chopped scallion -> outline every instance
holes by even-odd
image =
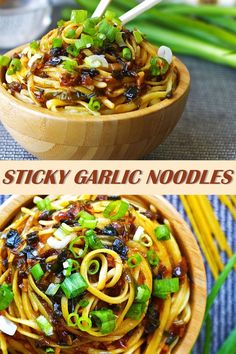
[[[88,303],[89,305],[89,300],[85,299],[83,299],[79,301],[79,306],[83,308],[87,307]]]
[[[122,56],[125,60],[129,60],[128,61],[132,59],[132,53],[130,49],[128,48],[124,48],[122,51]]]
[[[11,289],[11,286],[7,285],[8,284],[4,284],[0,286],[0,311],[4,310],[9,306],[12,301],[14,297],[13,293]]]
[[[109,203],[106,207],[103,213],[103,214],[105,218],[109,218],[111,220],[117,220],[123,218],[128,210],[129,206],[130,205],[126,202],[122,200],[117,200]]]
[[[99,264],[98,260],[91,260],[88,266],[88,274],[92,275],[97,274],[100,268],[100,264]]]
[[[137,302],[144,303],[142,302],[147,302],[149,299],[151,295],[151,291],[150,290],[146,284],[143,284],[137,287],[135,301]]]
[[[73,71],[74,73],[78,65],[76,61],[72,60],[66,60],[65,62],[64,60],[63,67],[64,69],[68,71],[73,73]]]
[[[178,292],[179,290],[179,278],[173,278],[169,279],[155,279],[153,285],[153,296],[154,296],[165,299],[169,294]]]
[[[88,288],[88,284],[87,283],[81,274],[77,272],[66,278],[65,279],[61,285],[61,287],[67,298],[71,299],[81,294]]]
[[[101,105],[99,101],[94,97],[92,97],[89,102],[88,107],[90,109],[93,111],[99,111],[101,107]]]
[[[134,268],[138,266],[142,261],[142,259],[140,255],[139,254],[136,254],[132,255],[132,256],[128,258],[127,263],[130,268]]]
[[[46,336],[50,336],[53,335],[53,328],[49,321],[42,315],[37,318],[36,317],[36,321],[41,330],[45,333]]]
[[[60,284],[57,284],[51,283],[48,287],[45,293],[46,295],[50,296],[54,296],[56,294],[60,287]]]
[[[140,44],[143,40],[142,34],[137,30],[134,30],[133,33],[135,40],[137,44]]]
[[[12,75],[16,73],[16,72],[21,70],[21,63],[20,59],[16,58],[13,58],[11,61],[10,65],[7,71],[7,75]]]
[[[30,271],[35,280],[38,281],[41,279],[44,274],[44,272],[40,264],[41,263],[38,263],[36,264],[32,267]]]
[[[77,24],[81,24],[82,23],[86,20],[88,15],[86,10],[72,10],[71,15],[71,21]]]
[[[90,312],[90,315],[91,317],[95,322],[102,334],[108,334],[112,332],[115,329],[116,325],[116,317],[111,309],[101,309],[99,310]]]
[[[61,48],[62,46],[62,39],[60,38],[54,38],[52,43],[52,47],[55,48]]]
[[[100,239],[98,238],[93,230],[87,230],[85,234],[89,244],[89,247],[93,250],[99,249],[103,249],[104,247],[104,246]]]
[[[86,331],[92,327],[92,322],[90,318],[83,316],[78,318],[77,323],[78,328],[82,331]],[[86,325],[83,324],[85,323]]]
[[[157,266],[159,262],[159,259],[157,253],[153,250],[149,250],[147,253],[147,257],[148,261],[151,266]]]
[[[75,30],[71,29],[67,31],[65,35],[65,37],[71,39],[75,38],[76,32]]]
[[[126,317],[136,320],[140,320],[146,308],[146,304],[144,303],[133,303],[129,310],[128,311],[126,315]]]
[[[154,231],[156,236],[158,240],[162,241],[163,240],[169,240],[170,238],[170,230],[168,226],[166,225],[161,225],[156,228],[155,229]]]
[[[86,254],[88,250],[89,244],[88,239],[84,236],[79,236],[72,241],[69,246],[69,249],[72,253],[75,258],[83,258]],[[76,247],[76,245],[81,244],[81,240],[84,241],[84,245],[82,246],[81,246],[82,248],[79,246]]]

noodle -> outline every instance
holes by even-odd
[[[64,22],[48,33],[38,42],[33,42],[21,51],[14,54],[7,62],[4,87],[19,100],[56,112],[61,112],[81,114],[104,115],[128,112],[153,105],[164,99],[172,97],[177,85],[177,71],[172,56],[167,58],[154,46],[145,40],[142,34],[137,30],[131,31],[122,26],[119,20],[109,12],[102,18],[87,18],[86,11],[74,10],[70,21]],[[80,14],[81,19],[76,19],[76,15]]]
[[[68,196],[49,196],[44,199],[35,196],[32,208],[21,208],[21,213],[0,233],[0,296],[2,300],[0,304],[0,317],[8,322],[7,329],[0,326],[0,347],[3,353],[49,353],[66,354],[73,353],[88,354],[101,353],[114,354],[118,353],[129,354],[135,353],[156,354],[170,353],[181,338],[191,317],[191,309],[189,304],[190,290],[186,261],[183,257],[167,220],[163,220],[152,205],[147,211],[139,205],[135,205],[123,197],[86,195]],[[6,333],[13,328],[13,334]]]

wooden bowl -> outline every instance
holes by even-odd
[[[158,146],[170,133],[177,123],[181,116],[185,106],[189,90],[190,80],[189,72],[183,63],[175,58],[174,60],[179,73],[179,84],[172,98],[163,100],[163,101],[150,107],[132,112],[119,114],[95,117],[90,115],[80,116],[73,114],[52,112],[44,108],[34,106],[20,101],[7,92],[2,84],[4,79],[4,70],[0,70],[0,90],[1,120],[5,127],[18,143],[35,156],[41,159],[122,159],[137,159],[150,152]],[[11,56],[14,52],[21,51],[25,46],[9,51],[6,55]]]
[[[147,207],[153,204],[161,215],[169,220],[170,224],[174,231],[175,237],[182,253],[185,257],[188,263],[189,270],[191,291],[190,302],[192,314],[185,335],[178,343],[172,352],[175,354],[189,354],[198,336],[202,323],[204,315],[206,302],[206,279],[205,270],[200,250],[194,237],[188,226],[181,216],[170,203],[160,196],[150,197],[152,196],[138,196],[124,195],[125,198],[137,204]],[[15,195],[8,199],[0,208],[0,231],[9,223],[17,211],[23,206],[28,205],[32,202],[33,196]]]

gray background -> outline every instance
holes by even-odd
[[[163,144],[150,154],[143,159],[148,159],[167,160],[171,159],[178,160],[206,160],[210,159],[215,160],[219,159],[232,160],[236,158],[236,71],[232,69],[197,59],[183,56],[181,58],[187,66],[191,75],[191,89],[188,103],[182,118],[172,133]],[[21,148],[10,136],[0,123],[0,159],[5,160],[9,159],[14,160],[33,159],[34,157]],[[52,26],[54,26],[59,17],[59,6],[53,12],[54,19]]]

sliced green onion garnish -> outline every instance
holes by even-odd
[[[159,259],[157,253],[153,250],[149,250],[147,253],[147,257],[148,261],[151,266],[157,266],[159,262]]]
[[[123,32],[117,32],[116,37],[115,39],[117,44],[121,47],[125,47],[126,45],[126,44],[123,38]]]
[[[0,66],[8,66],[11,61],[11,58],[7,57],[9,56],[0,55]]]
[[[113,20],[116,16],[116,15],[113,11],[107,10],[106,11],[104,15],[104,17],[108,20]]]
[[[77,57],[79,53],[79,50],[74,46],[76,45],[71,44],[71,45],[66,48],[68,49],[66,49],[68,53],[72,55],[73,57]]]
[[[65,22],[62,18],[61,21],[60,19],[57,23],[57,25],[59,28],[63,26]]]
[[[168,226],[166,225],[161,225],[156,228],[155,229],[154,231],[156,236],[158,240],[169,240],[170,238],[170,230]]]
[[[63,62],[63,68],[68,71],[74,73],[78,65],[76,61],[72,60],[67,60]]]
[[[83,316],[81,317],[79,317],[77,321],[77,325],[80,330],[82,331],[86,331],[92,327],[92,322],[90,318]],[[85,326],[83,323],[83,322],[87,324]]]
[[[32,41],[30,44],[30,48],[33,53],[34,53],[38,50],[40,45],[39,45],[38,41]]]
[[[86,20],[88,15],[86,10],[72,10],[71,15],[71,21],[77,24],[81,24],[82,23]]]
[[[71,29],[67,31],[65,35],[65,37],[71,39],[75,38],[76,32],[75,30]]]
[[[93,39],[90,35],[82,34],[80,38],[81,39],[76,40],[75,45],[78,50],[89,48],[93,45]]]
[[[132,59],[132,53],[130,49],[128,48],[124,48],[122,51],[122,56],[125,60],[129,60],[128,61]]]
[[[52,43],[52,47],[55,48],[61,48],[62,46],[62,39],[60,38],[54,38]]]
[[[116,200],[118,201],[113,201],[108,204],[105,209],[103,213],[103,214],[105,218],[109,218],[111,220],[117,220],[123,218],[128,210],[129,206],[130,205],[126,202],[121,200]]]
[[[116,36],[119,31],[119,29],[113,25],[109,23],[106,18],[99,23],[99,27],[98,29],[99,33],[103,33],[110,42],[114,42],[116,38]]]
[[[63,274],[67,277],[71,275],[72,271],[75,271],[79,269],[80,265],[78,262],[78,261],[72,259],[68,259],[63,263],[64,271],[63,269]]]
[[[94,97],[92,97],[89,102],[88,107],[90,110],[95,111],[99,111],[101,107],[101,105],[99,101]]]
[[[73,232],[73,228],[65,223],[62,223],[58,229],[54,232],[54,235],[61,240],[65,238],[65,237],[69,235]]]
[[[138,266],[142,261],[142,259],[140,255],[139,254],[136,254],[132,255],[132,256],[128,258],[127,263],[130,268],[134,268]]]
[[[100,265],[98,261],[97,260],[94,260],[90,261],[90,262],[88,266],[88,274],[93,275],[97,273],[98,273],[99,269],[100,269]]]
[[[80,211],[77,216],[77,217],[81,217],[85,220],[94,220],[95,218],[95,216],[85,211]]]
[[[11,289],[11,286],[7,285],[8,284],[4,284],[0,286],[0,311],[4,310],[9,306],[12,301],[14,297],[13,293]]]
[[[54,296],[56,294],[60,287],[60,284],[57,284],[51,283],[48,287],[45,293],[46,295],[50,296]]]
[[[65,279],[61,285],[61,287],[67,298],[71,299],[81,294],[88,288],[88,284],[87,283],[81,274],[77,272],[66,278]]]
[[[47,210],[52,210],[52,207],[50,199],[47,197],[44,199],[43,199],[39,197],[35,197],[33,201],[34,201],[34,202],[37,206],[38,210],[42,211]]]
[[[128,311],[126,315],[126,317],[136,320],[140,320],[146,308],[146,304],[144,303],[133,303],[129,310]]]
[[[144,285],[141,285],[137,287],[135,301],[138,302],[147,302],[149,299],[151,295],[151,291],[146,284],[142,284]]]
[[[103,249],[104,247],[104,246],[100,239],[98,238],[93,230],[87,230],[85,234],[89,244],[89,247],[93,250],[99,249]]]
[[[134,30],[133,33],[136,43],[139,44],[143,41],[143,38],[141,34],[138,30]]]
[[[45,333],[46,336],[50,336],[53,335],[53,328],[52,326],[46,318],[42,315],[37,318],[36,317],[36,321],[41,330]]]
[[[85,299],[83,299],[79,301],[79,306],[83,308],[87,307],[88,303],[89,305],[89,300]]]
[[[52,348],[46,348],[45,353],[54,353],[54,349]]]
[[[67,323],[69,327],[77,327],[77,322],[79,318],[79,315],[77,313],[73,312],[74,313],[70,313],[67,319]]]
[[[30,271],[35,280],[38,281],[41,279],[44,274],[44,270],[43,272],[41,265],[38,263],[36,264],[32,267]]]
[[[96,30],[95,26],[97,23],[97,19],[95,18],[96,19],[90,18],[88,18],[85,22],[84,20],[83,27],[83,32],[91,36],[94,36],[96,34]]]
[[[169,67],[169,65],[167,61],[163,58],[156,57],[152,57],[150,61],[150,66],[151,64],[150,70],[152,75],[155,76],[163,75],[168,71]]]
[[[16,58],[13,58],[7,71],[8,76],[9,75],[12,75],[16,73],[16,72],[21,70],[21,63],[20,59]]]
[[[75,258],[83,258],[86,254],[88,250],[89,244],[88,239],[84,236],[79,236],[72,241],[69,246],[69,249],[72,253]],[[83,250],[82,248],[74,246],[80,244],[81,239],[82,241],[83,239],[84,243]]]
[[[179,291],[179,278],[172,278],[170,279],[155,279],[153,285],[153,296],[159,297],[164,299],[166,298],[168,294],[175,293]]]
[[[91,317],[95,322],[102,334],[108,334],[112,332],[115,329],[116,325],[116,317],[111,309],[99,309],[101,310],[93,311],[90,314]]]

